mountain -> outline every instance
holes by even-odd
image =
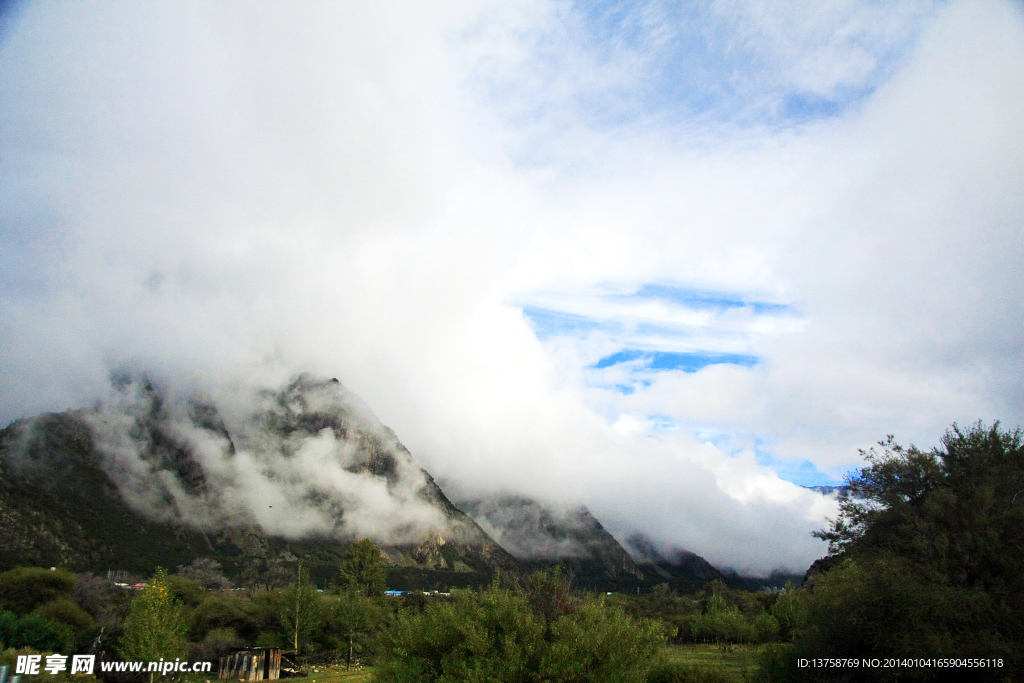
[[[705,583],[717,580],[725,580],[723,574],[700,556],[685,550],[674,550],[667,558],[649,537],[639,533],[634,533],[627,538],[626,543],[637,563],[652,584],[667,583],[670,588],[682,594],[693,592],[701,589]]]
[[[509,495],[498,495],[482,498],[460,499],[457,504],[518,560],[521,566],[528,572],[560,564],[578,587],[602,590],[619,590],[630,589],[642,584],[645,577],[631,557],[584,505],[567,506],[553,503],[543,504],[531,498]]]
[[[839,496],[846,495],[849,491],[849,486],[845,485],[822,485],[818,486],[806,486],[802,487],[814,491],[823,495],[830,496],[834,495]]]
[[[110,568],[147,572],[159,565],[173,568],[203,556],[218,559],[228,573],[250,583],[271,582],[287,573],[283,565],[305,556],[318,583],[332,575],[349,542],[366,536],[378,543],[398,582],[428,578],[430,583],[477,583],[497,568],[517,572],[517,562],[462,511],[455,507],[389,428],[337,380],[319,380],[303,374],[278,390],[239,392],[217,405],[206,396],[169,396],[143,376],[116,377],[114,397],[100,409],[68,411],[15,422],[0,432],[0,567],[22,564],[54,565],[99,572]]]

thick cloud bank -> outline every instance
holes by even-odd
[[[336,380],[325,382],[302,376],[281,390],[237,388],[224,410],[207,397],[165,395],[147,379],[122,376],[114,385],[110,400],[95,411],[83,413],[94,434],[96,447],[105,459],[105,468],[130,506],[157,521],[179,523],[209,531],[257,524],[268,534],[294,538],[322,536],[346,539],[370,538],[382,544],[417,543],[432,533],[451,537],[444,513],[431,502],[425,474],[391,432]]]
[[[826,549],[808,533],[823,526],[835,503],[793,484],[831,483],[858,463],[857,450],[887,435],[928,448],[952,421],[1024,423],[1024,278],[1024,23],[1019,4],[1001,0],[882,4],[831,2],[785,8],[727,2],[697,4],[457,0],[445,3],[23,3],[4,6],[0,29],[0,421],[107,400],[112,368],[145,368],[175,396],[279,384],[298,372],[338,378],[366,401],[433,475],[484,495],[505,491],[585,506],[621,539],[634,531],[742,571],[802,570]],[[231,467],[217,433],[190,431],[187,406],[170,400],[167,421],[235,491],[223,509],[248,511],[269,528],[293,524],[247,504],[248,490],[291,501],[326,457],[345,458],[346,444],[318,434],[297,444],[280,482],[258,474],[267,450],[257,437],[234,446],[253,471]],[[380,501],[388,529],[415,522],[417,515],[340,469],[335,484],[362,502]],[[127,407],[109,412],[109,448],[131,466],[135,445],[115,435],[137,416]],[[223,514],[198,496],[194,514]],[[311,513],[308,525],[334,524],[327,513]]]

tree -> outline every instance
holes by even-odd
[[[336,586],[344,591],[353,590],[365,596],[370,597],[382,595],[385,589],[386,570],[382,561],[380,548],[368,539],[363,539],[350,545],[339,568],[339,572],[335,579]]]
[[[848,493],[841,498],[839,517],[815,535],[830,542],[830,559],[816,563],[822,569],[802,598],[806,621],[794,631],[792,651],[785,655],[792,676],[795,658],[804,657],[934,658],[945,657],[1001,659],[1005,667],[972,671],[972,680],[999,680],[1024,666],[1024,552],[1024,452],[1020,430],[1003,431],[997,423],[988,428],[979,422],[964,430],[955,425],[942,438],[940,447],[927,452],[898,445],[891,436],[879,443],[883,451],[862,452],[869,465],[847,479]],[[956,680],[962,671],[907,672],[934,680]],[[882,680],[893,672],[863,670],[864,680]]]
[[[657,620],[631,619],[620,608],[608,606],[603,600],[586,600],[575,610],[558,618],[552,626],[553,636],[550,649],[542,659],[541,672],[543,680],[555,683],[643,683],[658,651],[666,642],[665,624]]]
[[[848,493],[840,498],[840,515],[828,528],[813,534],[830,542],[830,555],[861,554],[887,550],[937,574],[941,579],[960,586],[1013,584],[1018,592],[1024,589],[1024,575],[1019,570],[1024,559],[1024,454],[1021,431],[1003,432],[997,423],[988,429],[980,422],[963,431],[955,423],[942,439],[942,448],[924,452],[914,447],[903,448],[890,436],[880,443],[884,452],[860,451],[870,464],[847,478]]]
[[[617,607],[600,600],[581,600],[572,611],[553,618],[550,641],[545,638],[544,617],[531,607],[526,592],[501,588],[497,582],[484,591],[455,590],[453,600],[432,599],[422,612],[401,612],[382,637],[383,652],[375,667],[374,680],[379,683],[478,681],[500,681],[510,683],[640,683],[644,681],[657,651],[666,642],[662,623],[644,619],[634,620]]]
[[[222,573],[220,563],[210,558],[198,558],[189,565],[178,567],[178,574],[184,578],[196,581],[208,590],[223,590],[231,587],[231,583]]]
[[[124,633],[120,641],[119,654],[123,660],[143,661],[169,660],[186,656],[188,625],[183,605],[173,598],[167,585],[167,571],[158,567],[151,581],[131,603],[129,615],[124,624]],[[150,672],[150,679],[152,683],[154,674]]]
[[[559,616],[573,612],[577,606],[575,601],[570,597],[571,579],[565,576],[560,565],[556,565],[552,570],[540,570],[527,577],[524,583],[524,589],[527,600],[531,608],[545,626],[545,639],[550,642],[552,638],[552,625]]]
[[[453,681],[501,681],[511,683],[525,683],[538,680],[538,671],[544,646],[542,622],[535,616],[522,593],[495,587],[479,593],[469,590],[453,590],[454,600],[431,600],[422,612],[401,612],[382,637],[384,651],[374,670],[374,681],[381,683]]]
[[[310,632],[315,625],[315,620],[319,613],[318,596],[316,590],[309,582],[309,574],[301,559],[298,564],[296,583],[282,591],[281,602],[281,620],[288,632],[292,637],[295,655],[299,655],[300,641],[300,635]]]
[[[349,591],[340,595],[329,611],[329,619],[333,627],[347,642],[346,670],[350,669],[352,661],[356,638],[367,634],[381,622],[381,609],[372,599],[352,591]]]
[[[38,567],[18,567],[0,574],[0,607],[11,610],[18,614],[26,614],[39,605],[58,599],[71,597],[75,587],[75,575],[63,569],[49,569]]]

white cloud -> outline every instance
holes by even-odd
[[[822,469],[855,465],[856,450],[889,433],[930,446],[952,420],[1022,420],[1020,341],[1024,151],[1024,30],[1019,10],[1006,2],[956,3],[934,13],[915,5],[882,28],[874,9],[839,3],[797,25],[787,42],[773,39],[790,19],[717,4],[701,21],[761,56],[745,77],[771,75],[768,99],[800,89],[826,96],[860,86],[874,93],[829,118],[784,128],[713,121],[637,96],[652,60],[623,43],[603,45],[570,5],[523,3],[324,5],[29,5],[0,51],[0,149],[0,358],[2,419],[90,403],[104,394],[108,368],[126,361],[189,384],[282,367],[337,376],[366,400],[433,474],[480,487],[517,487],[549,499],[580,500],[614,530],[637,528],[720,563],[760,571],[803,568],[824,549],[807,534],[828,514],[821,501],[756,464],[752,443],[782,459],[808,459]],[[695,373],[660,372],[629,396],[599,388],[586,366],[636,339],[659,349],[746,352],[762,359],[754,368],[715,364]],[[540,300],[628,324],[662,321],[679,334],[538,340],[518,306]],[[665,303],[632,308],[608,297],[652,282],[792,306],[793,314],[707,313]],[[697,59],[666,39],[661,59]],[[659,433],[650,416],[670,417],[680,429]]]

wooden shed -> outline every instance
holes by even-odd
[[[256,648],[247,650],[242,650],[220,657],[218,679],[236,679],[240,681],[250,682],[280,679],[282,649],[278,648]]]

